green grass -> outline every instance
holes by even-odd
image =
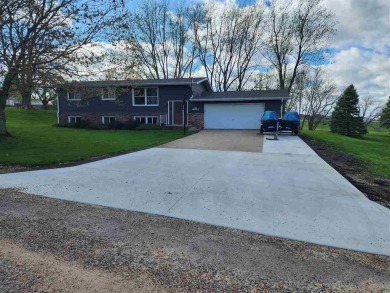
[[[56,122],[56,112],[49,110],[25,110],[14,108],[6,108],[7,122],[7,129],[14,137],[0,138],[0,165],[25,165],[32,166],[76,161],[102,155],[135,150],[159,145],[179,138],[183,136],[183,132],[179,130],[152,130],[140,131],[118,130],[93,130],[62,128],[53,126]]]
[[[309,131],[305,128],[302,132],[311,138],[325,143],[332,148],[352,156],[362,161],[364,166],[366,166],[365,171],[372,174],[390,178],[390,131],[383,129],[381,129],[375,124],[367,130],[370,132],[362,138],[354,138],[332,133],[330,131],[327,125],[322,124],[314,131]]]

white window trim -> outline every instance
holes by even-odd
[[[164,114],[161,114],[159,118],[159,125],[161,126],[162,124],[167,125],[168,125],[168,115]],[[165,119],[162,118],[166,117],[165,118]]]
[[[157,118],[156,124],[148,123],[144,123],[146,124],[157,125],[159,124],[159,117],[157,116],[135,116],[134,115],[133,120],[136,120],[138,118],[145,118],[145,122],[147,121],[147,118]]]
[[[105,124],[104,123],[104,118],[115,118],[115,122],[116,120],[116,116],[102,116],[102,124],[107,125]]]
[[[101,89],[101,100],[105,101],[116,100],[116,89],[113,87],[106,87]],[[104,89],[107,89],[108,91],[108,98],[104,98]]]
[[[77,101],[81,100],[81,97],[79,96],[77,91],[72,91],[70,92],[74,93],[74,99],[70,99],[69,96],[70,91],[67,91],[67,100],[70,101]]]
[[[144,107],[158,107],[159,105],[159,87],[154,87],[151,86],[147,87],[136,87],[139,88],[143,88],[144,90],[144,92],[145,104],[141,105],[137,105],[135,104],[134,87],[132,89],[132,106],[139,107],[137,106]],[[157,104],[149,105],[147,103],[147,88],[156,88],[157,90]],[[141,117],[145,117],[147,116],[143,116]]]
[[[71,120],[71,118],[80,118],[80,121],[82,117],[80,116],[68,116],[68,122],[69,124],[72,123]]]

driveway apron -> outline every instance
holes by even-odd
[[[19,188],[29,193],[56,198],[123,209],[157,214],[275,236],[371,253],[390,255],[390,210],[370,201],[359,191],[308,147],[298,136],[281,135],[279,141],[266,140],[254,131],[232,132],[204,132],[159,147],[72,167],[0,175],[0,188]]]

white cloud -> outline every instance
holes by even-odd
[[[340,50],[334,56],[330,55],[331,63],[324,66],[329,74],[329,77],[335,81],[339,88],[340,93],[350,84],[354,84],[357,88],[359,95],[364,96],[370,95],[384,103],[390,94],[390,0],[324,0],[324,4],[335,13],[336,19],[339,23],[337,27],[337,34],[331,42],[330,47],[334,47]],[[204,0],[208,6],[214,6],[213,12],[218,16],[230,6],[234,6],[238,3],[233,0],[222,1],[208,0]],[[203,67],[197,67],[192,76],[204,76],[206,75]],[[112,64],[103,64],[94,68],[98,73],[102,73],[108,67],[112,66]],[[94,51],[98,53],[101,49],[93,48]],[[265,61],[261,60],[261,64],[266,65]]]
[[[390,0],[323,0],[326,6],[335,13],[336,20],[339,22],[337,26],[337,32],[331,43],[331,47],[337,48],[341,51],[331,58],[331,64],[325,66],[330,74],[329,75],[336,83],[341,91],[350,84],[354,84],[356,87],[360,96],[365,96],[370,95],[384,104],[390,94]]]
[[[333,45],[339,48],[347,48],[351,46],[360,46],[373,49],[380,52],[390,54],[390,0],[385,0],[325,0],[325,4],[329,9],[335,13],[336,19],[339,23],[337,27],[337,33],[332,42]]]
[[[325,67],[330,76],[336,83],[339,89],[340,93],[350,84],[354,84],[360,96],[372,96],[384,104],[390,94],[390,59],[384,55],[372,51],[362,50],[356,47],[352,47],[341,51],[332,58],[332,63],[326,66]]]

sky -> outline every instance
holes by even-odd
[[[354,84],[360,96],[371,96],[379,102],[384,104],[390,95],[390,0],[323,0],[328,9],[334,13],[335,17],[338,22],[336,35],[330,41],[328,49],[330,53],[329,58],[329,62],[324,66],[329,75],[334,81],[338,87],[338,92],[340,92],[350,84]],[[141,0],[128,0],[128,7],[136,7]],[[236,0],[241,5],[245,5],[256,0]],[[192,0],[184,0],[188,3]]]
[[[330,46],[331,52],[330,63],[325,66],[330,76],[336,83],[340,90],[353,83],[355,85],[360,96],[371,96],[377,99],[378,102],[385,103],[390,94],[390,0],[324,0],[328,8],[335,13],[336,20],[339,22],[337,26],[337,33],[331,41]]]

